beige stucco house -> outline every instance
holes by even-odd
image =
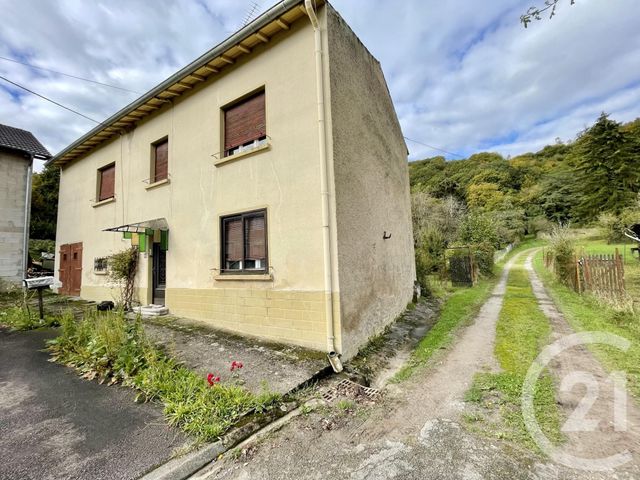
[[[28,266],[28,253],[31,181],[34,158],[43,159],[50,159],[51,155],[34,136],[28,131],[5,125],[0,125],[0,289],[10,285],[21,284]]]
[[[284,0],[58,154],[52,161],[61,168],[56,268],[64,285],[61,291],[96,300],[111,300],[104,258],[133,244],[141,251],[136,291],[142,304],[164,303],[173,314],[199,320],[217,328],[351,357],[370,338],[397,317],[411,300],[415,275],[406,147],[379,62],[367,50],[333,8],[324,1]]]

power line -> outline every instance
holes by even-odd
[[[54,70],[19,61],[14,59],[9,58],[0,56],[0,60],[3,60],[26,66],[32,68],[50,72],[83,81],[111,88],[136,94],[141,94],[141,92],[131,90],[121,87],[97,81]]]
[[[47,97],[37,93],[29,89],[6,78],[0,75],[0,79],[1,79],[19,88],[39,97],[60,107],[71,112],[76,114],[97,124],[102,124],[102,123],[77,111],[63,105]]]
[[[465,158],[465,157],[456,153],[450,152],[446,150],[427,144],[416,140],[414,140],[405,136],[404,138],[407,140],[420,145],[451,155],[456,156],[460,158]]]

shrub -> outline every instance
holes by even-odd
[[[458,200],[451,196],[442,199],[436,198],[425,192],[413,192],[411,196],[414,237],[418,240],[429,230],[436,230],[442,233],[445,244],[449,244],[457,239],[460,226],[466,214],[465,206]]]
[[[528,226],[528,232],[535,235],[544,234],[550,234],[554,227],[554,223],[549,220],[543,216],[537,216],[529,221]]]
[[[574,240],[568,228],[564,226],[560,226],[554,228],[549,237],[549,249],[553,258],[554,272],[559,281],[567,285],[572,284],[575,274],[575,256],[576,252],[575,247]]]
[[[29,239],[29,253],[32,259],[40,259],[41,254],[42,252],[51,253],[55,253],[55,240],[49,240]]]
[[[133,302],[135,278],[137,270],[138,254],[138,248],[134,246],[114,254],[109,257],[109,277],[120,286],[121,294],[120,302],[122,307],[126,310],[130,310]]]
[[[495,251],[493,247],[490,243],[485,242],[480,244],[474,245],[471,248],[472,253],[480,274],[485,277],[490,277],[494,275],[494,257]]]
[[[463,222],[460,228],[460,241],[466,244],[479,244],[488,243],[496,248],[500,247],[501,242],[499,237],[496,223],[489,214],[484,214],[475,212],[468,215]]]
[[[637,223],[640,223],[640,208],[629,208],[624,210],[618,215],[610,213],[603,213],[598,218],[598,225],[601,232],[606,241],[610,244],[626,240],[624,233],[625,229]]]

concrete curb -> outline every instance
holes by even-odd
[[[224,446],[222,440],[214,443],[206,445],[198,450],[177,458],[173,459],[144,475],[140,480],[184,480],[186,479],[209,463],[218,458],[223,453],[229,449]]]
[[[265,424],[255,426],[247,431],[237,430],[238,435],[234,436],[232,431],[227,433],[223,439],[205,446],[195,451],[168,461],[142,476],[139,480],[185,480],[204,468],[223,454],[239,445],[243,445],[249,439],[253,439],[258,434],[268,432],[280,427],[292,418],[300,414],[300,406],[284,415]],[[282,397],[285,398],[313,383],[330,375],[333,371],[330,366],[326,366],[292,389]]]
[[[296,408],[285,415],[256,431],[243,440],[239,442],[234,446],[229,446],[228,451],[234,449],[241,449],[247,446],[255,443],[266,437],[271,433],[278,430],[295,418],[303,414],[302,406]],[[195,480],[206,480],[212,477],[218,470],[218,462],[213,462],[192,474],[188,479]],[[312,399],[303,405],[313,410],[326,402],[317,399]]]

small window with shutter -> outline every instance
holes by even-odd
[[[153,169],[151,179],[151,183],[159,182],[168,178],[168,148],[169,144],[167,137],[152,144],[152,167]]]
[[[221,264],[223,273],[254,273],[267,271],[267,244],[266,221],[266,210],[261,210],[221,218]]]
[[[114,197],[115,193],[115,163],[102,168],[98,170],[98,201],[102,201],[110,199]]]
[[[266,131],[265,96],[265,92],[261,91],[253,95],[224,109],[224,155],[225,157],[265,145],[267,140]]]

